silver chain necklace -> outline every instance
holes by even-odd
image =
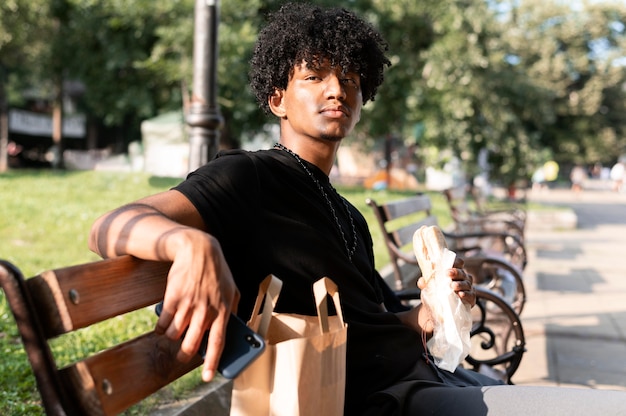
[[[332,190],[342,201],[349,219],[352,231],[353,242],[351,250],[349,247],[348,242],[342,227],[341,226],[334,207],[322,185],[314,175],[306,166],[298,154],[279,143],[274,144],[274,148],[284,151],[293,156],[298,163],[313,181],[316,185],[321,194],[325,200],[329,208],[344,243],[344,246],[347,252],[349,260],[352,261],[352,258],[356,250],[357,242],[356,228],[355,227],[353,218],[346,200],[342,197],[330,183],[328,184]]]

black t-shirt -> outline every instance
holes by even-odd
[[[325,275],[338,285],[345,320],[348,324],[346,397],[346,414],[359,414],[368,396],[397,382],[421,365],[424,350],[419,335],[401,323],[395,315],[381,310],[382,296],[375,270],[371,237],[365,220],[355,207],[348,205],[355,224],[358,242],[351,262],[348,257],[345,245],[326,200],[313,180],[291,154],[275,149],[255,152],[233,151],[220,153],[217,158],[189,175],[186,181],[175,188],[186,196],[200,212],[208,231],[218,239],[242,296],[238,314],[244,319],[249,319],[259,283],[270,273],[284,281],[277,311],[314,315],[315,311],[312,290],[313,283]],[[343,202],[331,189],[328,177],[315,166],[303,161],[324,188],[340,222],[350,249],[354,235]],[[425,378],[431,373],[425,368]]]

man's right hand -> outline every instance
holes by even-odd
[[[138,201],[111,211],[97,220],[92,227],[89,242],[90,248],[104,258],[129,255],[148,260],[171,261],[172,265],[168,277],[162,311],[155,330],[172,339],[179,339],[186,330],[178,358],[183,361],[189,360],[199,349],[205,331],[210,331],[203,371],[203,379],[208,381],[214,376],[224,344],[226,326],[231,312],[235,312],[240,296],[231,272],[226,262],[219,242],[204,230],[204,221],[192,203],[178,191],[170,190]]]
[[[169,339],[178,339],[185,333],[177,359],[187,361],[198,351],[205,331],[210,330],[202,375],[203,380],[210,381],[216,373],[218,364],[224,345],[226,327],[231,312],[235,314],[239,298],[239,293],[218,241],[204,232],[196,230],[186,232],[198,235],[189,240],[185,249],[178,250],[168,276],[168,282],[164,298],[163,311],[157,323],[156,333],[164,333]]]

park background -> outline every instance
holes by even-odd
[[[359,172],[343,163],[344,176],[370,177],[378,169],[406,168],[423,183],[427,169],[458,171],[467,179],[481,178],[482,182],[525,186],[546,162],[554,161],[560,168],[558,175],[566,181],[573,166],[581,165],[593,176],[614,165],[626,152],[625,128],[626,124],[626,4],[619,0],[463,0],[369,0],[317,1],[321,5],[340,5],[356,11],[376,25],[387,39],[392,63],[375,101],[367,104],[355,133],[346,142],[356,155],[369,155],[369,172]],[[189,109],[193,69],[194,1],[137,0],[129,1],[59,0],[7,0],[0,5],[0,171],[11,165],[41,164],[62,167],[67,155],[69,167],[88,168],[110,157],[143,158],[149,170],[164,155],[170,155],[172,164],[181,165],[188,152],[177,150],[175,139],[164,138],[158,147],[152,146],[159,138],[141,140],[145,121],[166,115],[184,121]],[[248,64],[254,41],[267,13],[279,7],[285,1],[259,0],[230,0],[219,2],[217,81],[217,104],[224,122],[220,132],[220,147],[244,147],[273,140],[275,121],[260,111],[247,87]],[[50,134],[25,133],[10,126],[29,116],[49,116]],[[357,156],[358,166],[367,166]]]
[[[365,197],[390,198],[405,195],[399,189],[434,191],[451,183],[472,182],[488,187],[528,189],[536,171],[553,162],[560,168],[547,186],[570,186],[569,173],[574,166],[583,166],[591,181],[599,179],[626,154],[626,6],[622,0],[573,1],[393,0],[351,0],[314,2],[323,5],[341,5],[356,11],[377,26],[388,41],[392,65],[375,101],[365,105],[361,123],[340,154],[333,180],[351,186],[341,189],[366,214]],[[185,175],[189,143],[185,120],[191,95],[194,0],[135,0],[4,0],[0,6],[0,172],[0,257],[15,261],[29,276],[47,268],[95,259],[85,246],[91,221],[108,209],[174,185]],[[285,1],[232,0],[220,2],[217,73],[219,110],[225,121],[220,131],[220,148],[260,148],[275,140],[275,122],[260,112],[247,87],[248,63],[254,41],[266,15]],[[37,392],[5,301],[0,296],[0,349],[0,414],[38,414]],[[83,335],[99,347],[109,338],[135,332],[135,324],[112,324],[97,334]],[[57,353],[70,360],[86,342],[61,341]],[[137,319],[137,327],[154,324],[149,312]],[[45,127],[34,132],[28,129],[37,123]],[[18,129],[21,116],[27,128]]]

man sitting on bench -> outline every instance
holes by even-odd
[[[204,330],[211,329],[202,379],[210,380],[215,373],[229,313],[235,311],[244,318],[249,316],[261,280],[271,272],[284,281],[278,311],[314,315],[311,286],[319,278],[326,275],[339,284],[348,332],[345,415],[487,414],[487,410],[496,414],[558,414],[606,414],[606,405],[625,402],[626,396],[605,394],[591,400],[579,390],[569,394],[548,389],[541,392],[510,386],[490,386],[500,383],[483,375],[460,369],[452,373],[439,370],[427,356],[421,336],[431,336],[432,326],[429,308],[422,306],[397,314],[386,311],[374,264],[371,238],[364,217],[333,188],[328,179],[341,140],[350,134],[360,118],[362,105],[373,99],[383,79],[384,68],[390,64],[385,54],[388,45],[372,26],[345,9],[325,9],[303,4],[283,5],[260,34],[251,63],[251,87],[263,109],[280,119],[280,139],[272,149],[255,152],[229,151],[189,175],[187,179],[172,190],[150,196],[106,214],[93,225],[89,246],[105,258],[127,254],[146,259],[172,261],[162,312],[156,329],[174,340],[184,335],[179,357],[188,360],[199,347]],[[463,302],[474,305],[476,296],[460,259],[448,272],[451,286]]]

